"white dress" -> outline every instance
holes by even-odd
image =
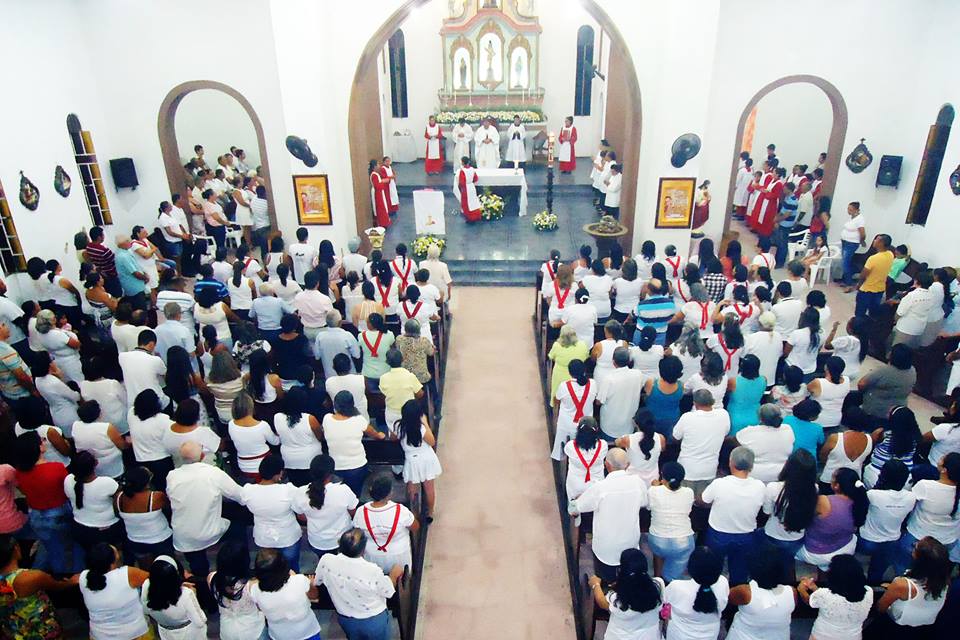
[[[751,602],[740,606],[726,636],[727,640],[785,640],[789,639],[791,618],[795,605],[793,588],[781,585],[771,590],[762,589],[752,579],[749,583],[751,591]]]
[[[404,437],[400,442],[405,455],[403,470],[403,480],[408,483],[419,483],[434,479],[442,473],[440,462],[435,450],[422,439],[420,446],[412,447]],[[425,432],[425,428],[421,426],[421,438]]]
[[[219,637],[223,640],[260,640],[266,625],[264,614],[260,611],[250,595],[251,582],[246,582],[236,600],[224,596],[219,604],[220,622]],[[215,575],[215,571],[210,577],[211,583]]]
[[[526,131],[523,124],[517,125],[511,124],[507,131],[508,143],[506,158],[508,162],[518,163],[525,162],[525,151],[524,142],[526,135]]]
[[[175,604],[162,610],[153,610],[147,605],[150,580],[146,579],[141,590],[141,600],[144,612],[157,623],[160,640],[203,640],[207,638],[207,618],[199,604],[194,590],[185,586],[181,586],[181,595]]]

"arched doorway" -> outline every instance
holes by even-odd
[[[739,120],[733,151],[723,230],[724,234],[729,230],[731,219],[731,211],[742,140],[751,114],[763,98],[778,88],[795,83],[808,83],[822,90],[829,102],[832,113],[832,120],[826,150],[827,157],[824,167],[824,174],[821,193],[832,198],[840,166],[842,162],[842,153],[848,122],[847,108],[839,90],[830,82],[820,77],[811,75],[794,75],[781,78],[766,85],[757,92],[746,105]],[[766,142],[755,140],[754,148],[755,169],[759,171],[760,155]],[[788,174],[791,166],[786,166]]]
[[[171,193],[185,193],[185,175],[177,137],[176,118],[177,111],[186,96],[199,90],[215,90],[227,95],[238,103],[249,117],[256,135],[257,147],[261,169],[261,176],[267,184],[267,196],[270,214],[273,225],[277,224],[265,139],[261,122],[249,101],[239,92],[227,85],[219,82],[204,80],[184,82],[173,88],[164,99],[161,105],[158,117],[158,134],[169,186]]]
[[[626,250],[630,251],[633,238],[634,216],[641,135],[641,97],[637,73],[625,39],[614,22],[595,0],[581,0],[583,7],[596,21],[611,40],[604,126],[605,136],[619,152],[619,160],[624,166],[621,206],[621,222],[630,230],[623,240]],[[361,231],[372,225],[370,190],[366,168],[369,159],[384,156],[382,123],[376,64],[381,51],[391,37],[416,8],[426,4],[432,0],[406,0],[374,34],[365,47],[357,64],[349,104],[349,144],[354,190],[356,229]]]

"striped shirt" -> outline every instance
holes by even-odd
[[[29,396],[31,391],[27,390],[13,372],[19,369],[23,370],[26,375],[30,376],[30,370],[24,363],[15,349],[5,342],[0,342],[0,394],[9,399],[16,399]]]
[[[787,217],[779,222],[779,227],[786,229],[792,228],[796,223],[799,204],[798,199],[792,195],[785,198],[784,199],[781,205],[780,214]]]
[[[670,296],[656,295],[640,300],[636,308],[635,314],[637,318],[637,338],[640,331],[646,326],[653,326],[660,335],[666,332],[668,323],[675,313],[675,302]]]
[[[214,279],[209,280],[205,279],[198,279],[194,285],[194,297],[199,299],[201,291],[208,288],[214,289],[217,293],[218,300],[222,300],[229,297],[229,292],[226,286],[218,280]]]
[[[117,277],[118,274],[116,269],[114,252],[112,250],[101,243],[89,243],[85,250],[89,259],[101,274],[106,277]]]

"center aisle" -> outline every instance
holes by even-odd
[[[530,318],[532,305],[530,288],[458,288],[454,294],[455,314],[448,353],[439,454],[444,471],[438,482],[437,516],[428,537],[416,633],[420,640],[449,640],[486,638],[571,640],[576,637],[561,527],[544,423],[540,382]]]

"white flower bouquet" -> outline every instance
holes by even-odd
[[[486,110],[475,108],[464,110],[453,109],[440,111],[436,117],[438,123],[444,125],[456,125],[461,117],[471,124],[477,124],[484,118],[490,116],[502,123],[512,123],[514,116],[520,116],[521,122],[525,124],[533,124],[545,122],[546,118],[541,111],[522,108],[513,109],[509,107],[504,107],[497,109]]]
[[[413,254],[419,258],[426,257],[431,246],[437,246],[442,255],[445,245],[445,239],[439,236],[429,234],[418,236],[412,243]]]
[[[558,218],[557,214],[550,214],[547,210],[543,210],[535,215],[532,220],[533,227],[539,231],[552,231],[558,229]]]
[[[504,199],[488,189],[479,197],[482,208],[481,219],[491,221],[502,219],[504,212]]]

